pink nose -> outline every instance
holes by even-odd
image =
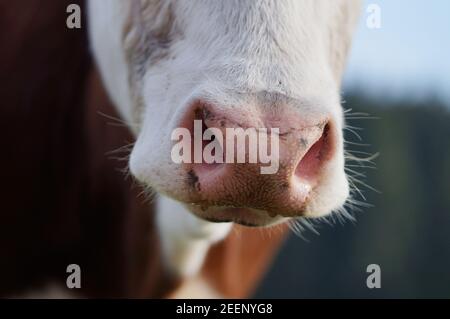
[[[302,215],[309,196],[320,181],[321,173],[326,162],[334,155],[334,128],[328,116],[303,113],[287,106],[276,110],[254,108],[224,109],[198,100],[183,121],[182,126],[189,129],[194,138],[204,134],[212,139],[192,144],[192,163],[185,164],[187,184],[192,202],[204,206],[226,206],[251,208],[267,211],[270,215],[295,216]],[[208,158],[204,154],[214,155]],[[194,153],[198,155],[196,162]]]

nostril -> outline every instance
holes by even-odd
[[[212,118],[212,113],[208,110],[206,106],[202,104],[202,106],[195,109],[194,114],[194,121],[200,121],[201,123],[201,136],[195,136],[200,134],[195,134],[195,132],[191,132],[194,138],[201,138],[201,149],[195,149],[195,141],[192,145],[192,153],[201,151],[201,163],[193,161],[193,168],[195,172],[201,180],[205,178],[215,172],[222,166],[224,161],[223,154],[224,152],[221,146],[220,136],[216,136],[215,134],[210,135],[208,140],[205,133],[209,129],[218,129],[214,126],[208,127],[208,121]],[[214,160],[213,162],[208,162],[204,156],[205,152],[214,158],[222,158],[222,162]],[[215,147],[210,147],[214,144]]]
[[[331,146],[330,125],[326,124],[323,130],[320,138],[311,146],[307,152],[303,157],[297,166],[295,172],[295,176],[301,179],[312,183],[316,181],[320,173],[320,171],[325,161],[329,159],[331,152]]]

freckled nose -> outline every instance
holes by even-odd
[[[211,130],[217,133],[208,133],[212,138],[199,144],[203,155],[212,142],[217,146],[212,153],[218,161],[195,161],[192,154],[192,162],[185,164],[187,186],[195,203],[221,206],[244,207],[264,210],[272,214],[279,214],[285,216],[298,216],[303,213],[306,201],[319,181],[324,164],[334,156],[334,127],[326,114],[318,116],[302,116],[302,113],[289,107],[281,108],[278,113],[249,107],[245,108],[228,110],[198,100],[191,108],[181,125],[190,130],[192,136],[199,132],[202,136],[206,131]],[[250,138],[248,129],[253,129],[257,138]],[[245,141],[243,149],[236,145],[239,139]],[[232,157],[228,158],[230,147],[233,147]],[[257,157],[253,156],[252,151],[256,151]],[[192,146],[192,153],[196,152]],[[228,142],[235,141],[234,145]]]

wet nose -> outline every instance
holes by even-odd
[[[190,113],[183,121],[182,126],[188,129],[194,138],[191,144],[191,163],[185,164],[188,186],[196,204],[252,208],[266,211],[272,215],[295,216],[301,215],[309,196],[319,182],[322,169],[326,162],[332,158],[334,147],[333,126],[327,114],[306,114],[288,105],[276,111],[254,107],[226,109],[203,101],[198,101],[193,106]]]

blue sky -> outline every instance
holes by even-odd
[[[450,0],[366,0],[363,9],[358,29],[355,36],[344,80],[344,88],[361,87],[372,94],[394,97],[405,97],[418,98],[432,94],[438,94],[450,102]],[[371,29],[366,26],[366,21],[370,13],[365,13],[369,4],[377,4],[381,11],[381,29]]]

